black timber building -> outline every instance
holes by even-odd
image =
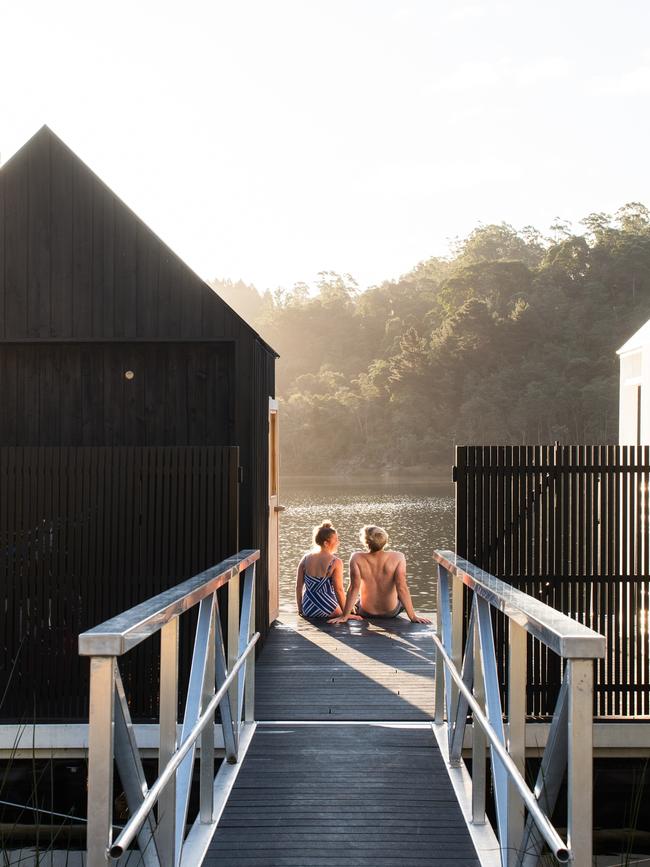
[[[67,686],[71,671],[84,682],[83,667],[76,658],[76,634],[246,547],[262,550],[257,575],[257,624],[263,633],[269,624],[269,502],[270,458],[269,406],[274,394],[275,351],[137,217],[48,127],[41,128],[0,170],[0,581],[4,589],[2,665],[7,697],[1,719],[77,719],[85,717],[84,683]],[[147,717],[147,706],[135,710]]]

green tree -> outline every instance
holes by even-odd
[[[455,245],[449,258],[434,257],[417,264],[411,272],[361,292],[351,276],[322,271],[313,290],[305,283],[260,294],[253,287],[220,281],[223,296],[249,298],[252,322],[280,353],[277,384],[283,403],[283,464],[286,471],[318,473],[450,464],[454,443],[602,443],[614,442],[617,434],[618,365],[615,350],[650,317],[650,214],[643,204],[629,202],[612,215],[596,211],[582,220],[583,233],[557,218],[548,239],[531,226],[519,231],[505,223],[479,227]]]

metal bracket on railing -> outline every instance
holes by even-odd
[[[461,760],[464,735],[467,722],[468,706],[467,698],[464,692],[458,692],[456,704],[456,710],[451,718],[452,722],[448,725],[449,737],[449,755],[452,766],[459,764]],[[474,682],[474,635],[475,609],[473,605],[471,612],[467,635],[467,640],[463,657],[461,675],[461,679],[468,690],[472,689]]]
[[[145,867],[180,867],[186,851],[192,850],[192,857],[202,859],[235,778],[228,768],[242,759],[255,726],[253,715],[254,649],[260,633],[254,632],[255,566],[260,551],[246,551],[80,636],[80,652],[91,657],[88,781],[88,867],[105,867],[107,858],[119,858],[136,839]],[[118,665],[118,656],[157,632],[161,633],[160,726],[159,777],[147,787]],[[180,738],[177,734],[178,678],[178,617],[196,603],[199,607],[190,674]],[[117,838],[112,842],[113,764],[115,760],[131,816]],[[200,741],[199,814],[187,836],[186,825],[197,740]],[[236,642],[238,652],[228,668],[217,594],[218,587],[229,585],[228,619],[229,645]],[[214,777],[215,713],[218,707],[227,762]],[[238,578],[241,572],[244,583],[240,615]],[[157,820],[152,811],[157,803]]]
[[[590,794],[592,789],[592,732],[593,660],[604,653],[604,637],[448,552],[434,552],[438,567],[438,621],[441,635],[433,635],[437,647],[435,723],[441,725],[446,719],[450,766],[460,763],[469,711],[473,716],[474,742],[472,757],[472,817],[476,824],[485,822],[485,739],[489,744],[502,867],[536,867],[546,845],[561,864],[571,859],[577,867],[591,867],[592,835],[592,811]],[[511,660],[511,690],[519,690],[525,698],[525,631],[530,633],[566,659],[565,675],[535,788],[532,792],[523,777],[525,704],[521,695],[511,695],[509,705],[509,725],[506,733],[492,623],[492,607],[500,611],[510,619],[510,639],[523,659]],[[452,609],[451,598],[462,599],[462,594],[451,594],[451,580],[460,581],[473,591],[464,652],[459,667],[455,662],[451,650],[459,645],[459,636],[451,634],[465,619]],[[568,842],[564,844],[550,820],[567,766],[568,770]],[[524,828],[523,821],[524,807],[529,814]]]
[[[546,815],[552,816],[567,766],[568,687],[567,668],[557,700],[551,726],[534,789],[535,797]],[[530,815],[527,819],[521,843],[518,864],[522,867],[537,867],[540,853],[543,847],[543,841]]]
[[[130,815],[134,815],[141,806],[148,792],[148,788],[134,732],[123,684],[118,667],[115,665],[115,711],[114,751],[117,768],[127,801]],[[149,813],[137,834],[138,845],[145,867],[154,867],[161,863],[155,832],[156,828],[153,816]]]

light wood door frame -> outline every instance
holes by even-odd
[[[268,506],[269,523],[268,530],[268,547],[267,558],[269,623],[273,622],[279,616],[279,574],[280,570],[279,557],[279,515],[283,509],[279,501],[279,413],[278,400],[269,397],[269,424],[268,443],[269,465],[268,493],[269,497]]]

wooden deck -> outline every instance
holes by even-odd
[[[430,627],[411,624],[408,620],[363,622],[338,627],[316,626],[291,615],[283,617],[270,634],[257,665],[256,706],[257,730],[205,860],[207,867],[273,867],[427,865],[434,867],[478,867],[479,862],[432,731],[434,646],[429,636]]]
[[[392,721],[431,720],[433,716],[433,679],[435,648],[429,634],[430,627],[414,624],[402,617],[393,620],[353,621],[343,626],[315,625],[293,614],[281,617],[269,635],[257,667],[256,720],[351,721]]]

